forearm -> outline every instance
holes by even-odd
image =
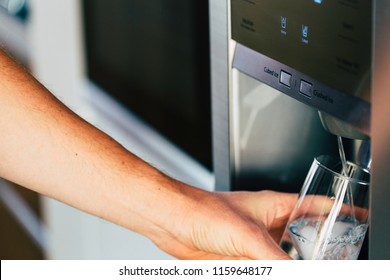
[[[159,221],[175,210],[172,201],[182,201],[184,196],[180,184],[168,178],[130,153],[108,136],[85,122],[55,99],[48,91],[30,76],[20,70],[18,66],[7,57],[0,53],[0,176],[43,194],[54,198],[93,214],[122,225],[128,228],[149,235],[154,223],[158,227]]]
[[[226,195],[203,191],[171,179],[133,155],[112,139],[80,118],[63,105],[47,90],[0,51],[0,176],[16,183],[147,236],[166,252],[179,258],[202,259],[226,258],[230,259],[257,258],[262,259],[287,258],[268,233],[266,229],[280,229],[297,198],[286,195],[259,193],[254,196],[248,193]],[[267,204],[269,211],[264,209]]]

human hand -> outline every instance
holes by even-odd
[[[287,258],[274,240],[282,230],[295,201],[295,196],[268,192],[246,193],[213,193],[195,188],[171,179],[130,152],[110,137],[83,120],[64,105],[42,85],[5,54],[0,51],[0,93],[2,102],[0,104],[0,129],[2,136],[0,143],[0,176],[6,179],[84,211],[149,237],[163,250],[176,257],[186,259],[266,259]],[[8,121],[11,115],[13,122]]]
[[[164,229],[154,233],[154,237],[151,238],[161,249],[174,256],[181,259],[289,259],[288,255],[283,252],[278,245],[279,240],[282,234],[291,212],[296,203],[297,195],[267,191],[251,192],[211,193],[195,189],[191,189],[189,194],[185,191],[191,199],[182,208],[177,210],[167,223]]]

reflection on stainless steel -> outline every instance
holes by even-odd
[[[234,182],[237,188],[247,188],[252,189],[271,188],[293,192],[299,190],[313,158],[318,155],[332,153],[336,144],[335,137],[324,130],[319,119],[317,111],[289,97],[277,90],[246,75],[235,69],[233,73],[234,84],[232,95],[231,126],[233,138],[234,164]]]
[[[240,148],[244,150],[246,147],[250,136],[253,132],[253,128],[256,118],[262,109],[263,110],[273,102],[279,96],[279,92],[272,88],[261,83],[257,86],[247,93],[242,102],[242,106],[250,111],[249,116],[247,120],[244,124],[243,132],[240,139]]]
[[[390,27],[390,1],[384,0],[376,1],[374,13],[374,60],[372,90],[372,104],[373,108],[372,125],[372,172],[371,205],[370,230],[370,249],[369,253],[371,259],[390,259],[390,233],[389,205],[390,199],[390,130],[389,115],[390,93],[390,37],[388,36]]]

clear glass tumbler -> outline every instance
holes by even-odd
[[[291,214],[280,244],[282,249],[288,253],[294,259],[307,259],[352,260],[357,259],[368,227],[369,189],[370,175],[369,171],[349,162],[347,164],[347,170],[343,171],[341,160],[328,156],[320,156],[315,158],[309,171],[298,198],[297,204]]]

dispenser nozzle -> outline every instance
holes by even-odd
[[[350,139],[357,139],[366,140],[370,139],[369,135],[369,131],[364,131],[358,130],[352,126],[328,114],[321,111],[319,111],[319,114],[321,122],[324,128],[329,132],[337,136],[339,136]]]

